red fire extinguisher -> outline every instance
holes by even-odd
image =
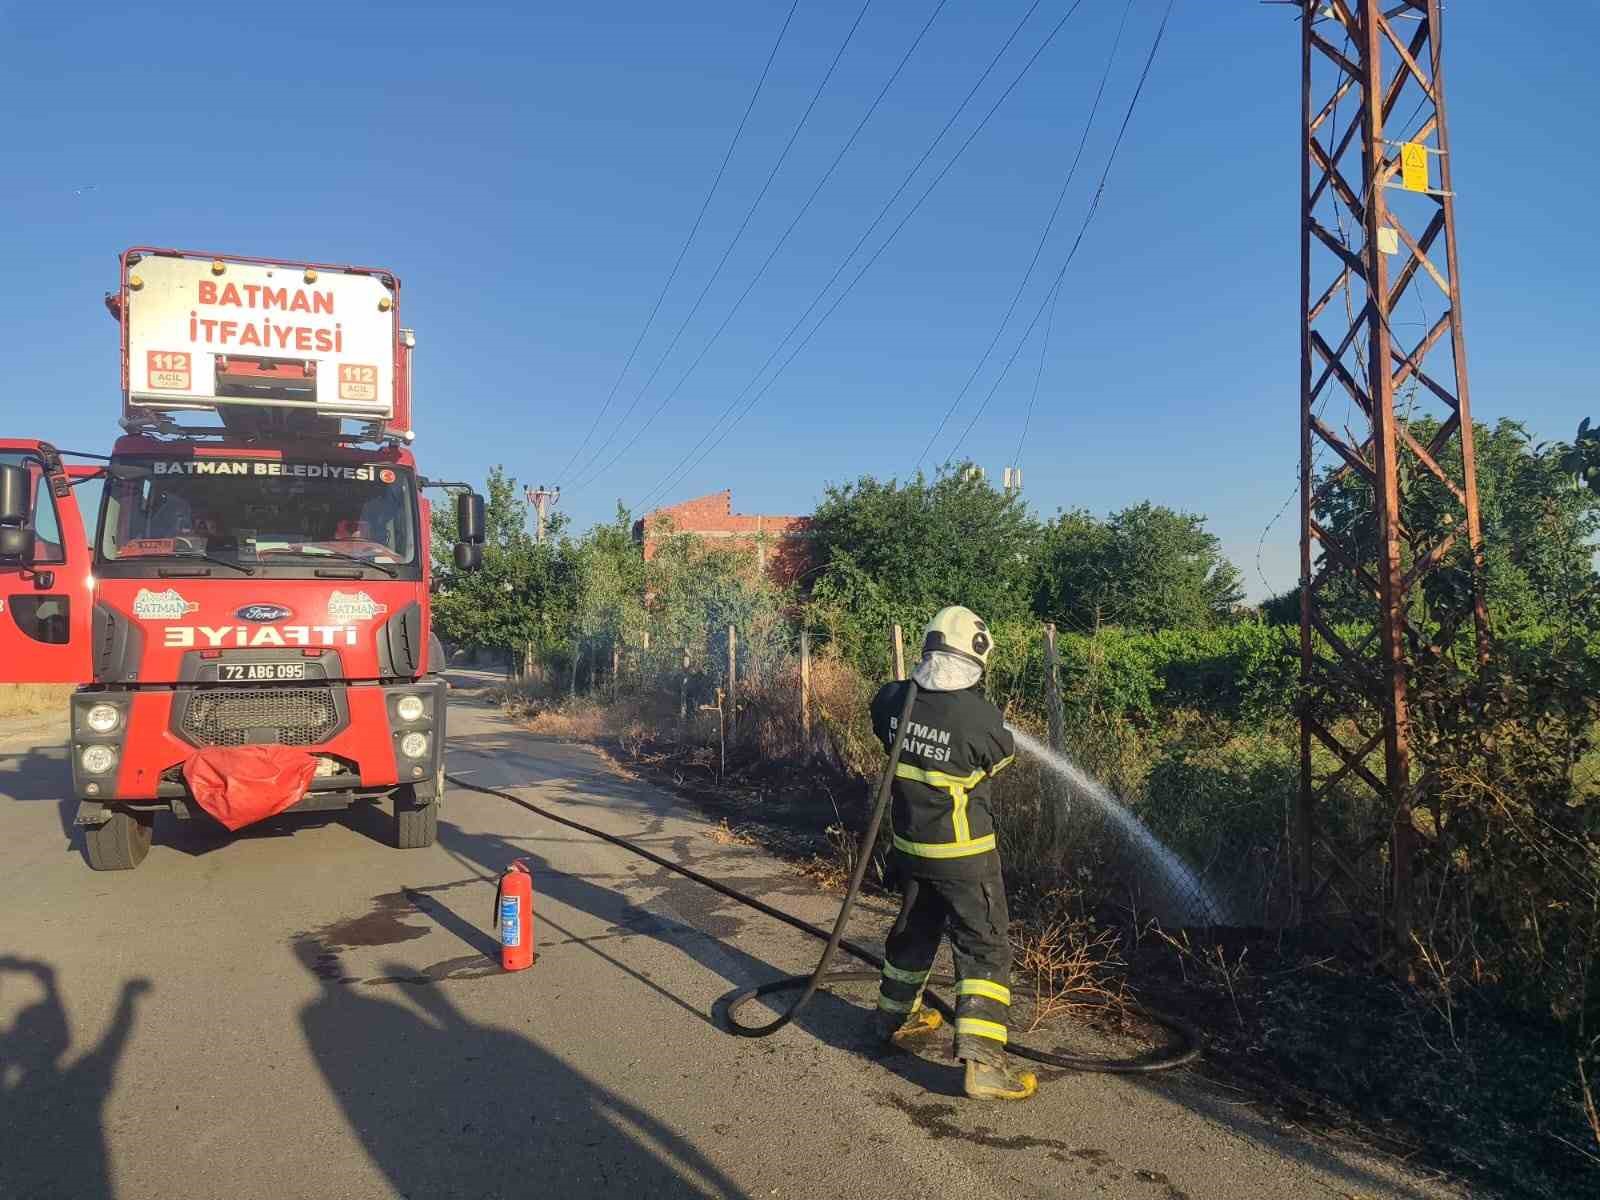
[[[531,875],[525,860],[517,860],[505,871],[498,883],[495,904],[495,915],[501,946],[501,963],[504,971],[517,971],[530,967],[534,961],[533,892]]]

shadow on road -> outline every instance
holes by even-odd
[[[134,1023],[136,999],[151,987],[143,978],[124,983],[113,1018],[99,1043],[69,1064],[64,1061],[73,1040],[53,968],[39,961],[0,955],[0,998],[19,988],[37,987],[43,997],[23,1007],[0,1036],[0,1196],[100,1200],[113,1196],[103,1112]]]
[[[409,987],[403,994],[410,1003],[372,996],[350,986],[335,952],[320,938],[304,937],[295,942],[296,957],[320,983],[319,996],[300,1013],[303,1032],[328,1085],[365,1150],[399,1195],[418,1197],[590,1196],[599,1195],[741,1197],[745,1194],[694,1147],[657,1120],[523,1036],[470,1021],[437,986]],[[402,977],[410,968],[390,963],[384,972]]]
[[[62,833],[70,845],[77,837],[73,822],[78,806],[72,795],[71,775],[66,746],[58,742],[32,746],[21,753],[0,755],[0,801],[31,803],[53,801],[57,802]]]

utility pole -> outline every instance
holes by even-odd
[[[542,483],[537,489],[525,487],[525,499],[534,507],[536,514],[536,544],[543,544],[547,517],[547,505],[553,505],[559,502],[560,488],[547,489]]]
[[[1316,837],[1318,804],[1345,779],[1370,787],[1390,815],[1389,925],[1402,954],[1411,933],[1411,863],[1418,836],[1412,815],[1416,791],[1408,719],[1409,681],[1420,653],[1448,653],[1454,634],[1469,617],[1475,622],[1479,660],[1487,654],[1487,626],[1482,593],[1482,544],[1458,269],[1451,163],[1442,73],[1439,0],[1303,0],[1302,7],[1301,472],[1301,770],[1296,863],[1302,911],[1315,905],[1336,877],[1326,867],[1359,886],[1359,873]],[[1345,531],[1324,527],[1324,501],[1352,476],[1370,499],[1371,511]],[[1335,626],[1334,606],[1361,605],[1372,632],[1348,641]],[[1451,572],[1462,586],[1423,589],[1423,579]],[[1319,776],[1313,751],[1318,744],[1333,755],[1334,768]],[[1331,471],[1318,479],[1317,454],[1332,450]],[[1382,778],[1368,763],[1381,750]]]

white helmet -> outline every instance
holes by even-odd
[[[992,648],[993,642],[986,623],[971,610],[963,606],[953,605],[940,610],[925,629],[923,652],[940,651],[952,653],[984,667]]]

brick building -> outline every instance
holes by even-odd
[[[724,490],[651,511],[633,525],[634,539],[642,544],[645,560],[652,559],[663,537],[688,533],[717,548],[754,553],[759,568],[777,582],[794,582],[810,566],[809,541],[810,517],[737,514],[732,511],[731,490]]]

